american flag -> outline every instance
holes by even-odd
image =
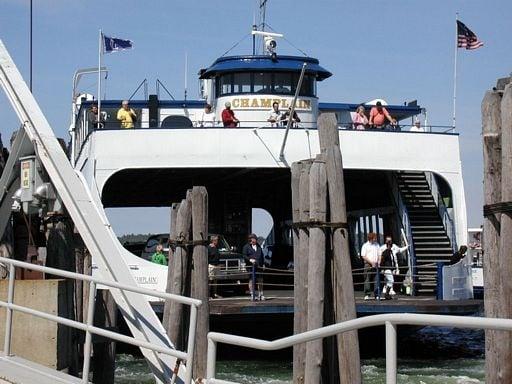
[[[470,30],[465,24],[458,20],[457,21],[457,48],[464,48],[468,50],[472,50],[477,49],[483,46],[483,42],[479,40],[475,33]]]

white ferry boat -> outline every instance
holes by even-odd
[[[123,100],[101,100],[101,112],[106,118],[99,128],[88,120],[88,112],[95,101],[90,97],[78,97],[73,107],[74,120],[70,130],[72,138],[71,159],[73,166],[82,173],[97,203],[104,207],[164,207],[181,200],[192,185],[205,185],[209,194],[209,232],[222,234],[233,245],[242,245],[250,231],[252,207],[264,208],[273,218],[276,249],[289,245],[291,214],[290,165],[296,161],[313,157],[319,152],[317,118],[320,113],[331,112],[337,115],[343,160],[353,266],[360,267],[358,252],[368,232],[378,232],[381,242],[384,235],[392,235],[394,242],[411,245],[404,264],[413,278],[413,294],[434,296],[439,290],[438,263],[447,262],[459,245],[467,243],[466,206],[461,166],[459,135],[450,128],[425,125],[425,110],[414,102],[404,105],[390,105],[380,98],[366,103],[359,100],[352,103],[322,102],[317,93],[317,82],[328,81],[331,74],[316,58],[279,55],[273,35],[269,34],[266,38],[269,54],[220,57],[199,73],[201,99],[195,100],[169,100],[156,93],[143,100],[129,100],[138,117],[132,128],[122,128],[116,116]],[[126,251],[125,259],[140,286],[163,290],[166,286],[167,268],[150,262]],[[353,118],[356,108],[362,104],[367,113],[379,101],[398,123],[379,129],[354,129]],[[268,121],[274,102],[283,114],[293,103],[296,92],[295,111],[300,121],[290,129],[285,149],[281,150],[286,127]],[[465,268],[457,274],[458,283],[448,287],[450,298],[471,298],[471,270]],[[239,123],[233,128],[222,126],[222,112],[228,102]],[[285,268],[291,260],[291,252],[274,252],[272,266]],[[202,123],[206,103],[213,107],[214,118],[210,124]],[[410,131],[414,119],[423,120],[421,131]],[[300,91],[296,91],[303,66],[305,70]]]

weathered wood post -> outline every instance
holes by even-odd
[[[326,164],[326,168],[329,198],[330,221],[334,226],[331,231],[332,237],[332,253],[334,268],[333,291],[336,323],[357,318],[356,310],[348,234],[343,166],[336,118],[334,114],[321,114],[318,121],[320,145]],[[360,357],[357,331],[353,331],[337,335],[338,345],[338,359],[340,374],[340,383],[345,384],[361,383]]]
[[[172,248],[172,244],[176,242],[177,236],[177,219],[178,211],[180,204],[178,203],[173,203],[170,210],[170,230],[169,241],[168,262],[167,281],[166,290],[167,294],[172,292],[173,277],[173,273],[174,257],[173,259],[174,252]],[[165,330],[168,332],[169,322],[169,312],[170,300],[166,300],[164,306],[163,320],[162,322]]]
[[[482,114],[483,152],[484,166],[484,204],[487,205],[501,202],[501,95],[495,91],[487,91],[483,99],[481,108]],[[483,265],[485,286],[484,299],[485,313],[486,317],[502,317],[502,309],[500,304],[501,294],[499,244],[499,224],[495,215],[485,217],[484,222],[482,245],[485,257],[485,261]],[[501,366],[506,363],[502,360],[502,355],[500,351],[503,347],[499,332],[492,330],[487,330],[485,335],[486,383],[499,383],[498,378]]]
[[[186,199],[182,200],[177,215],[177,239],[176,250],[173,256],[172,284],[171,293],[179,295],[185,295],[186,279],[188,272],[188,242],[190,237],[191,219],[191,192],[188,190]],[[164,306],[164,311],[168,313],[168,335],[170,339],[178,349],[182,349],[184,345],[180,345],[182,340],[183,308],[182,304],[171,301],[167,307]]]
[[[501,103],[501,133],[502,161],[501,176],[501,201],[507,203],[512,201],[512,84],[508,84],[505,88]],[[512,217],[507,213],[501,213],[500,228],[501,226],[499,256],[500,260],[499,269],[501,276],[500,283],[502,287],[502,294],[500,299],[500,303],[504,310],[504,317],[508,318],[512,318],[512,251]],[[500,374],[498,374],[499,383],[512,383],[512,337],[509,331],[500,334],[500,337],[505,344],[504,349],[499,351],[502,357],[506,363],[500,366]]]
[[[303,226],[300,226],[294,230],[298,237],[296,242],[294,242],[294,334],[305,332],[307,329],[307,319],[308,265],[309,243],[309,229]],[[307,160],[299,162],[292,170],[295,174],[291,189],[295,189],[292,199],[297,208],[294,208],[294,223],[300,222],[304,223],[309,221],[309,173],[312,161]],[[305,366],[306,344],[299,344],[293,347],[293,382],[296,384],[304,383],[305,373]]]
[[[93,378],[92,382],[100,384],[113,384],[115,375],[115,365],[116,343],[110,340],[106,340],[101,342],[95,342],[93,345],[93,355],[92,364]],[[117,306],[109,290],[98,290],[96,297],[94,323],[95,326],[107,329],[111,329],[117,326]]]
[[[202,304],[199,308],[197,319],[196,342],[194,353],[194,358],[193,377],[198,378],[206,378],[207,344],[208,346],[207,336],[209,329],[209,290],[208,267],[208,251],[207,247],[208,233],[208,196],[206,188],[202,186],[194,186],[192,190],[192,229],[194,246],[193,253],[192,288],[192,297],[201,300]]]
[[[325,229],[318,226],[312,226],[309,230],[308,290],[307,294],[308,308],[307,315],[308,331],[323,327],[324,302],[324,283],[326,251]],[[318,155],[311,167],[309,180],[310,208],[310,221],[313,223],[323,224],[326,220],[327,182],[326,177],[325,163],[322,155]],[[321,382],[321,372],[323,357],[323,340],[317,340],[306,343],[305,384],[316,384]]]

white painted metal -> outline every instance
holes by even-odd
[[[387,357],[392,359],[386,363],[387,373],[387,384],[396,384],[396,325],[445,326],[461,328],[488,329],[512,331],[512,319],[439,315],[397,313],[391,314],[374,315],[351,320],[331,325],[273,341],[268,341],[221,333],[209,332],[208,337],[207,384],[237,384],[226,380],[215,379],[216,349],[216,344],[221,343],[268,351],[288,348],[294,345],[336,335],[344,332],[382,325],[386,325],[386,336],[391,338],[386,340]]]
[[[193,341],[195,337],[197,314],[197,307],[202,304],[200,300],[146,289],[135,286],[129,286],[112,281],[108,281],[90,276],[32,264],[12,259],[0,257],[0,263],[9,265],[11,271],[9,285],[14,293],[14,267],[26,268],[66,278],[90,282],[89,301],[87,320],[85,324],[62,317],[43,312],[12,303],[12,294],[8,294],[8,302],[0,301],[0,307],[5,307],[7,312],[18,311],[87,332],[84,348],[84,369],[83,382],[87,382],[88,371],[91,346],[91,335],[94,334],[149,350],[155,351],[185,361],[190,368],[193,361]],[[191,310],[189,330],[189,343],[187,352],[179,351],[172,348],[158,345],[137,338],[123,335],[93,326],[94,306],[97,285],[102,285],[111,288],[111,292],[118,291],[125,291],[172,300],[191,306]],[[191,368],[181,372],[181,376],[185,377],[184,383],[191,383]],[[11,337],[11,330],[6,323],[6,340]]]
[[[295,161],[310,157],[308,138],[313,153],[319,153],[318,133],[315,129],[307,131],[295,129],[289,131],[285,162],[278,160],[283,137],[283,129],[209,129],[193,128],[191,129],[147,129],[96,131],[89,138],[85,153],[77,162],[77,168],[82,171],[90,184],[90,177],[94,177],[100,194],[107,180],[115,173],[123,169],[136,168],[220,168],[224,167],[247,168],[284,168]],[[458,136],[432,133],[373,131],[340,130],[340,141],[345,169],[376,170],[430,171],[439,175],[446,180],[452,190],[457,243],[465,244],[467,240],[467,221]],[[156,155],[148,156],[147,148],[151,148],[151,153]],[[96,160],[86,162],[88,157]],[[393,151],[383,149],[393,147]],[[114,142],[119,144],[112,146]]]
[[[55,137],[52,130],[2,42],[0,40],[0,82],[20,120],[24,124],[25,130],[53,184],[103,276],[110,280],[120,282],[129,286],[136,284],[122,255],[121,247],[110,227],[104,225],[98,207],[90,200],[87,185],[83,184],[76,175],[70,163]],[[158,318],[145,298],[128,291],[112,290],[112,294],[134,337],[163,348],[172,348],[172,344],[169,340]],[[170,380],[175,363],[175,359],[143,347],[142,352],[146,358],[158,382],[165,382]]]
[[[6,309],[6,320],[4,340],[4,352],[6,356],[11,355],[11,349],[12,327],[12,318],[13,313],[12,309]],[[8,291],[7,301],[10,305],[13,303],[14,295],[15,267],[12,264],[9,267],[9,278]]]
[[[82,383],[87,384],[89,380],[88,380],[90,368],[91,350],[92,333],[90,331],[86,331],[86,337],[84,345],[84,359],[82,373]],[[87,318],[86,323],[88,327],[93,326],[94,314],[95,309],[96,289],[96,285],[93,281],[89,285],[89,296],[87,312]]]
[[[396,384],[397,374],[397,334],[396,325],[388,321],[385,322],[386,352],[386,384]]]

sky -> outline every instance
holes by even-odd
[[[319,59],[321,64],[335,75],[318,85],[320,101],[359,103],[380,97],[395,105],[414,99],[427,109],[430,123],[436,125],[452,125],[455,23],[456,14],[486,45],[477,51],[458,50],[457,130],[460,134],[461,152],[469,226],[479,226],[482,222],[482,181],[483,177],[480,105],[485,91],[493,87],[497,78],[508,76],[512,70],[512,52],[510,45],[512,4],[511,0],[467,1],[447,0],[342,1],[268,0],[266,22],[271,28],[285,35],[286,40],[278,42],[278,54],[301,54],[293,46]],[[235,54],[251,53],[251,41],[248,35],[255,15],[257,0],[222,0],[210,1],[186,0],[164,1],[36,0],[34,6],[33,93],[57,135],[67,139],[70,116],[73,72],[77,69],[96,66],[98,58],[98,32],[100,28],[107,35],[134,40],[134,50],[106,55],[103,62],[110,70],[104,91],[107,98],[120,99],[129,97],[143,79],[148,78],[150,94],[159,78],[177,99],[182,97],[187,82],[189,98],[198,98],[197,71],[207,66],[246,36],[230,53]],[[0,36],[27,81],[29,77],[29,0],[0,0]],[[168,230],[168,214],[161,209],[148,211],[146,215],[109,210],[109,216],[117,234],[135,232],[141,227],[140,232],[158,232]],[[19,122],[4,94],[0,92],[0,130],[5,145]],[[95,75],[82,80],[80,90],[95,94],[97,85]],[[187,81],[185,81],[185,55],[188,59]]]

